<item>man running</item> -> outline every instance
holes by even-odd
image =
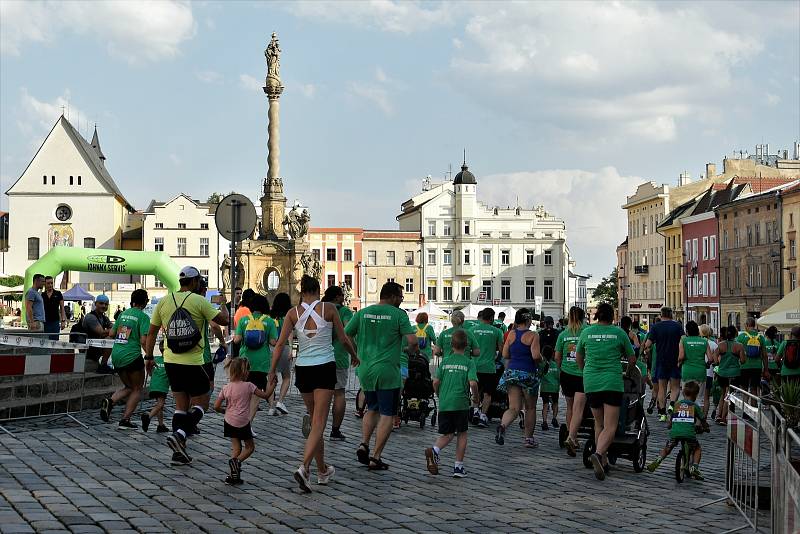
[[[475,359],[476,368],[480,394],[482,401],[477,423],[479,427],[483,428],[487,426],[488,420],[488,411],[492,401],[492,396],[496,390],[499,379],[497,372],[497,353],[502,350],[504,338],[503,331],[494,325],[494,309],[487,307],[479,313],[480,323],[473,328],[471,333],[477,341],[480,355]]]
[[[357,338],[359,354],[361,364],[358,369],[359,379],[366,398],[367,410],[362,420],[362,441],[357,450],[358,461],[372,470],[386,470],[390,466],[382,461],[381,454],[392,432],[393,420],[398,412],[401,385],[400,358],[404,337],[409,354],[415,352],[418,346],[415,330],[404,311],[399,308],[404,298],[402,287],[395,282],[387,282],[381,289],[379,303],[359,310],[344,329],[349,338]],[[369,444],[377,427],[375,448],[370,456]]]
[[[173,451],[172,464],[189,464],[192,460],[186,450],[186,438],[205,414],[201,406],[190,407],[190,397],[198,397],[208,392],[210,383],[203,357],[205,343],[203,331],[206,320],[222,326],[230,324],[227,310],[223,305],[218,312],[205,298],[196,293],[201,283],[200,273],[195,267],[187,266],[181,270],[179,276],[180,290],[168,294],[158,302],[152,317],[145,348],[147,371],[151,374],[154,363],[153,353],[159,329],[165,327],[164,362],[165,369],[175,400],[175,409],[172,422],[173,432],[166,440]]]
[[[668,386],[670,389],[670,397],[672,401],[669,408],[671,413],[673,402],[679,398],[681,371],[678,365],[678,356],[680,341],[685,332],[680,323],[674,321],[672,307],[661,307],[661,320],[652,326],[648,335],[645,345],[645,351],[649,350],[654,344],[658,353],[654,377],[658,382],[659,386],[658,393],[658,401],[659,421],[667,422],[666,392]]]
[[[740,333],[736,341],[744,346],[747,359],[741,366],[741,387],[749,391],[752,395],[759,396],[762,377],[769,378],[769,374],[768,367],[769,363],[766,349],[767,343],[765,337],[758,331],[755,317],[748,317],[746,321],[746,329]]]
[[[336,363],[336,382],[333,401],[333,414],[332,427],[329,438],[332,441],[345,441],[345,436],[341,433],[340,428],[343,421],[346,409],[346,390],[351,360],[350,356],[342,340],[335,338],[333,344]],[[352,310],[344,304],[344,292],[342,287],[334,285],[327,288],[321,302],[328,302],[335,305],[344,328],[354,315]]]

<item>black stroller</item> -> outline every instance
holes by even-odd
[[[410,421],[419,421],[420,428],[424,428],[428,416],[432,411],[431,424],[435,426],[438,412],[434,392],[429,363],[420,353],[409,355],[408,368],[409,373],[403,389],[400,412],[400,418],[406,425]]]
[[[509,404],[507,394],[496,388],[492,396],[491,404],[489,407],[487,417],[490,421],[495,418],[500,419],[508,408]],[[504,368],[501,364],[496,371],[496,378],[498,382],[504,373]]]

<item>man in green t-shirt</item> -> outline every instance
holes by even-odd
[[[336,366],[336,381],[334,393],[332,413],[333,413],[332,427],[329,438],[332,441],[343,441],[347,438],[339,431],[346,411],[346,391],[351,360],[350,356],[341,340],[335,339],[335,333],[333,343]],[[338,310],[338,314],[344,328],[354,316],[353,310],[344,305],[344,291],[341,286],[332,285],[327,288],[321,301],[334,304]]]
[[[392,281],[382,285],[379,303],[358,310],[346,326],[345,333],[353,340],[357,339],[360,363],[357,372],[367,405],[367,411],[362,418],[362,440],[356,452],[359,462],[368,466],[370,470],[384,470],[389,468],[381,459],[381,454],[392,431],[393,421],[398,412],[401,385],[400,356],[404,341],[409,353],[417,350],[418,342],[407,314],[399,308],[404,298],[402,286]],[[369,444],[377,428],[375,448],[371,456]]]
[[[702,409],[696,402],[700,389],[697,381],[688,381],[683,388],[683,398],[676,402],[668,424],[670,435],[658,458],[647,466],[648,471],[653,472],[681,441],[688,442],[693,451],[689,472],[690,476],[698,480],[704,480],[699,470],[699,464],[701,460],[701,447],[696,437],[696,427],[702,424],[706,424],[705,416]]]
[[[467,332],[463,329],[455,332],[451,338],[452,351],[450,355],[444,358],[437,371],[433,386],[439,397],[439,437],[433,446],[425,450],[427,469],[432,474],[438,474],[439,456],[441,450],[450,443],[454,435],[457,435],[456,458],[454,466],[453,477],[462,478],[466,476],[463,462],[467,445],[467,436],[469,417],[470,399],[476,404],[478,400],[478,387],[475,360],[464,353],[467,347]]]
[[[173,432],[167,437],[168,444],[174,453],[172,459],[173,464],[187,464],[192,462],[186,450],[186,437],[205,414],[203,408],[197,405],[190,407],[190,398],[205,394],[209,388],[209,378],[203,367],[204,342],[201,328],[206,321],[212,321],[221,326],[227,326],[229,322],[228,310],[223,306],[218,310],[204,298],[196,293],[200,284],[201,276],[199,270],[188,265],[179,272],[180,291],[169,293],[158,302],[152,316],[145,349],[145,361],[149,374],[154,364],[153,353],[158,333],[163,326],[165,330],[164,367],[176,402],[172,420]],[[179,307],[191,317],[191,321],[173,320],[173,314],[178,318]],[[183,346],[196,338],[197,342],[187,348]]]
[[[744,347],[746,358],[745,362],[741,366],[741,373],[740,377],[741,387],[748,390],[752,394],[758,396],[760,392],[760,387],[762,376],[766,378],[768,375],[768,358],[766,350],[767,343],[765,338],[758,330],[755,317],[747,317],[745,330],[740,333],[736,340],[739,343]]]
[[[467,347],[465,353],[473,357],[479,356],[479,348],[476,338],[473,333],[475,328],[479,325],[476,324],[471,330],[464,327],[465,317],[462,311],[453,311],[450,316],[452,327],[442,331],[438,337],[436,348],[434,350],[434,354],[438,355],[445,358],[452,354],[451,342],[451,338],[454,332],[460,330],[464,330],[467,336]]]
[[[111,355],[114,369],[119,375],[124,387],[117,390],[111,397],[103,399],[101,406],[100,415],[103,421],[108,422],[113,405],[123,399],[127,398],[124,414],[118,424],[119,429],[134,429],[139,428],[129,420],[141,400],[141,392],[144,385],[145,373],[145,367],[142,355],[142,348],[147,336],[150,325],[149,317],[142,311],[148,303],[148,293],[142,289],[136,289],[131,295],[131,307],[120,314],[112,327],[111,336],[115,340]]]
[[[786,358],[788,350],[795,351],[791,354],[797,354],[797,357],[800,357],[800,326],[796,326],[792,328],[789,339],[785,339],[780,345],[777,352],[777,358],[781,363],[781,380],[800,382],[800,365],[791,368],[787,363]],[[790,342],[793,346],[789,346]]]
[[[479,394],[482,401],[477,423],[479,427],[484,428],[488,423],[488,411],[491,405],[492,397],[496,390],[499,381],[498,368],[498,353],[502,351],[504,338],[502,330],[494,326],[494,310],[488,306],[479,313],[480,323],[472,330],[471,334],[476,340],[479,351],[478,357],[474,358],[479,386]]]

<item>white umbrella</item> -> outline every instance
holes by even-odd
[[[800,287],[794,290],[768,309],[757,321],[758,325],[765,327],[774,326],[783,331],[787,331],[796,326],[800,325]]]
[[[12,287],[8,287],[0,286],[0,295],[4,296],[19,295],[23,294],[24,290],[24,286],[22,285]]]

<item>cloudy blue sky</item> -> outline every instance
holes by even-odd
[[[313,225],[393,228],[400,204],[418,190],[423,176],[438,178],[461,163],[462,147],[479,182],[479,197],[490,204],[542,204],[568,222],[569,242],[580,272],[603,276],[615,263],[614,248],[625,236],[624,199],[642,179],[673,184],[685,169],[697,178],[706,162],[720,162],[725,155],[766,141],[774,148],[789,148],[800,135],[800,9],[797,2],[548,3],[340,1],[333,3],[19,2],[0,1],[0,175],[4,190],[20,175],[50,127],[67,104],[73,124],[86,133],[97,122],[108,166],[123,192],[138,208],[183,191],[203,200],[210,192],[236,190],[255,199],[266,170],[266,99],[261,89],[266,70],[263,52],[272,31],[278,32],[282,48],[281,168],[288,196],[312,207]]]

